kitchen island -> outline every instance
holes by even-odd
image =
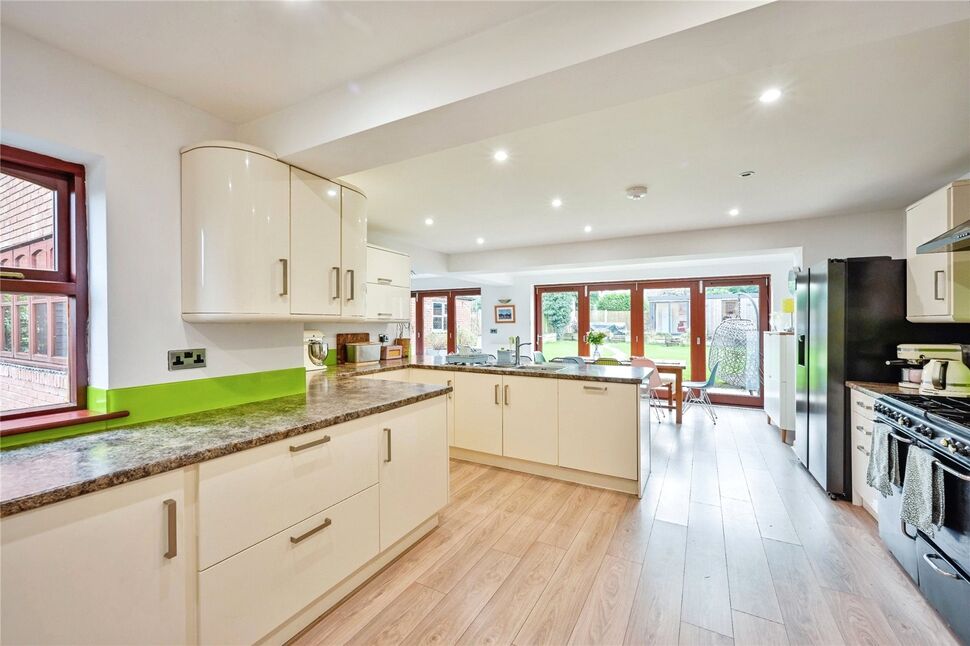
[[[641,495],[650,473],[650,440],[649,417],[640,415],[640,386],[650,375],[651,368],[597,365],[551,364],[512,366],[446,364],[441,357],[420,357],[407,361],[387,362],[365,366],[339,366],[335,371],[356,374],[363,378],[452,386],[455,391],[450,394],[449,427],[450,454],[454,458]]]

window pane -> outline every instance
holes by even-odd
[[[66,297],[35,294],[5,294],[2,309],[4,338],[3,351],[10,353],[0,357],[0,410],[8,411],[73,402],[73,387],[67,359],[70,349],[70,304]],[[51,349],[51,332],[53,336],[53,356],[45,356]],[[34,345],[31,353],[31,332]]]
[[[643,317],[644,327],[644,357],[657,361],[679,361],[685,365],[685,379],[690,379],[690,288],[667,288],[645,289],[643,293],[644,313]]]
[[[55,227],[55,192],[47,188],[17,177],[0,173],[0,261],[4,266],[53,270]]]
[[[422,331],[423,351],[425,355],[444,356],[447,352],[447,296],[442,296],[422,297],[424,327]]]
[[[758,396],[760,392],[760,341],[761,335],[759,305],[760,286],[755,285],[706,287],[705,292],[705,309],[708,359],[707,364],[708,378],[714,365],[718,364],[714,392],[753,396]]]
[[[464,348],[480,351],[482,347],[482,312],[480,295],[456,295],[455,300],[455,308],[457,340],[456,344],[459,352]]]
[[[66,298],[61,298],[53,302],[54,318],[54,357],[65,358],[68,356],[69,335],[68,303]]]
[[[48,354],[48,315],[49,299],[33,301],[33,318],[34,340],[35,343],[34,354]]]
[[[630,335],[631,325],[631,292],[628,288],[621,290],[601,290],[589,292],[590,306],[590,331],[606,334],[605,342],[600,346],[600,355],[605,358],[630,359],[631,341]],[[591,346],[590,351],[594,351]]]
[[[579,352],[578,327],[578,291],[564,291],[562,292],[545,292],[541,294],[542,340],[541,352],[547,360],[567,356],[577,356]]]
[[[12,306],[4,305],[2,308],[2,324],[3,328],[2,351],[7,352],[12,352],[13,318],[13,310]],[[8,295],[4,295],[5,300],[10,297]]]

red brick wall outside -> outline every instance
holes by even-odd
[[[31,407],[69,402],[69,378],[66,370],[47,369],[25,365],[17,365],[0,360],[0,411],[16,410]]]
[[[17,266],[24,267],[50,268],[53,251],[54,213],[53,191],[27,181],[0,173],[0,265],[11,267]]]

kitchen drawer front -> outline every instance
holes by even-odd
[[[199,642],[205,644],[253,644],[294,615],[378,554],[379,548],[379,493],[376,485],[295,525],[204,571],[199,574]],[[291,539],[306,537],[295,543]]]
[[[204,569],[340,501],[377,483],[380,440],[380,421],[377,415],[305,434],[199,464],[199,570]]]
[[[862,444],[866,450],[870,450],[872,438],[873,429],[875,422],[859,412],[853,411],[850,417],[851,431],[850,435],[853,446]]]
[[[380,284],[369,284],[367,288],[367,300],[366,315],[368,319],[393,321],[410,319],[410,288]]]
[[[853,413],[857,413],[870,420],[873,420],[875,414],[873,408],[876,399],[855,389],[851,389],[850,394],[850,409]]]
[[[870,509],[877,511],[880,494],[873,488],[867,484],[867,473],[869,461],[870,446],[854,440],[851,445],[852,457],[852,482],[854,490]]]
[[[637,385],[565,380],[557,380],[559,389],[559,466],[635,480],[638,476],[638,422],[639,394]]]
[[[367,282],[373,285],[392,285],[410,289],[411,283],[411,263],[410,256],[369,246],[367,250]]]

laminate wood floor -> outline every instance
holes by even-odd
[[[455,460],[451,461],[451,500],[439,527],[293,641],[297,644],[719,644],[959,644],[880,543],[875,521],[859,507],[829,500],[767,423],[763,411],[719,407],[719,421],[715,426],[697,409],[688,412],[681,427],[669,421],[653,425],[652,473],[642,498]]]

